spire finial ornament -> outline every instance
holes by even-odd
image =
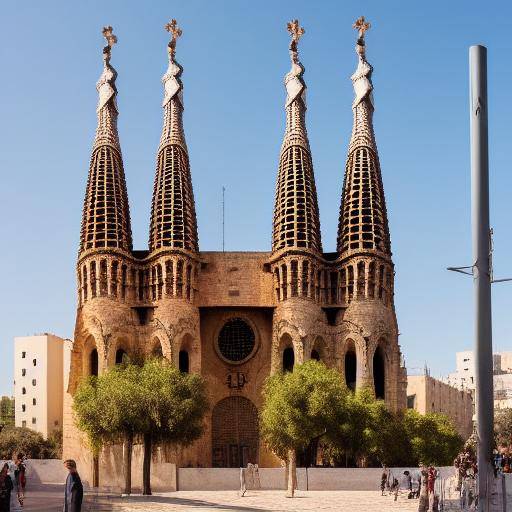
[[[178,25],[176,19],[173,19],[163,27],[171,34],[171,39],[168,45],[168,50],[170,58],[174,58],[175,54],[176,44],[177,40],[182,34],[182,29]]]
[[[358,31],[359,37],[360,39],[364,39],[365,32],[371,28],[371,24],[370,23],[365,21],[365,17],[361,15],[354,23],[352,27]]]
[[[297,63],[298,61],[298,43],[300,39],[305,32],[304,28],[299,25],[299,20],[295,19],[287,23],[287,29],[292,38],[289,46],[292,62]]]
[[[105,26],[102,30],[103,35],[106,40],[107,44],[103,49],[103,53],[105,61],[107,62],[110,60],[111,50],[112,46],[117,43],[117,36],[113,32],[112,26]]]

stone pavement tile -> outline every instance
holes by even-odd
[[[298,491],[294,499],[285,498],[284,491],[249,491],[247,495],[242,498],[234,491],[217,491],[211,492],[189,491],[161,494],[150,497],[132,497],[128,498],[110,497],[99,497],[94,504],[87,499],[85,510],[89,512],[166,512],[214,510],[218,512],[262,512],[273,511],[277,512],[328,511],[367,512],[371,511],[388,512],[416,512],[418,505],[417,500],[407,500],[403,495],[395,502],[391,496],[382,497],[378,491],[365,492],[355,491],[312,491],[306,492]]]

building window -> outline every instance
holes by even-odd
[[[32,385],[35,386],[36,386],[36,379],[33,379],[32,381]]]
[[[22,376],[25,376],[26,374],[26,369],[22,369]]]
[[[184,373],[189,373],[189,355],[187,351],[185,350],[180,350],[179,355],[179,370]]]
[[[26,357],[26,353],[24,350],[22,353],[22,356],[20,357],[25,358]]]
[[[36,419],[34,416],[32,419],[32,424],[36,424]]]
[[[26,389],[24,386],[22,389],[22,393],[23,395],[26,394]]]
[[[294,363],[294,351],[292,347],[287,347],[283,352],[282,365],[284,373],[285,372],[291,372],[293,371]]]
[[[59,425],[59,421],[57,420],[54,421],[54,426],[58,426]]]
[[[98,376],[98,354],[97,349],[93,349],[90,354],[90,375],[93,376]]]
[[[22,427],[25,428],[26,428],[27,424],[26,420],[23,420],[22,423]]]
[[[26,405],[24,404],[23,403],[21,408],[23,413],[24,412],[26,411]]]
[[[37,364],[37,360],[35,359],[33,359],[33,366],[35,367]]]
[[[248,358],[253,352],[255,345],[255,335],[253,330],[249,324],[240,318],[232,318],[225,323],[219,334],[217,342],[220,354],[226,359],[233,362],[239,362]]]
[[[32,402],[34,406],[37,404],[36,398],[33,398]]]
[[[127,364],[129,361],[128,355],[125,350],[119,348],[116,352],[115,363],[116,365],[121,364]]]

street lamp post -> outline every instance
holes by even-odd
[[[475,315],[474,326],[474,341],[476,372],[476,404],[478,447],[477,455],[478,465],[478,493],[479,497],[478,510],[482,512],[489,512],[492,470],[493,430],[493,365],[492,342],[491,297],[491,281],[489,199],[488,130],[487,73],[487,49],[481,45],[471,46],[469,51],[470,65],[470,121],[471,143],[471,196],[473,267]]]

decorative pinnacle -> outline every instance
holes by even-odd
[[[109,57],[110,55],[112,46],[117,43],[117,37],[118,36],[114,35],[112,26],[106,26],[102,28],[102,33],[107,42],[107,47],[106,45],[103,49],[103,53],[108,55]]]
[[[299,25],[299,20],[295,19],[287,23],[287,29],[291,36],[292,37],[289,48],[291,53],[292,62],[297,63],[298,61],[298,42],[305,32],[304,28]]]
[[[353,25],[353,28],[357,30],[359,34],[359,38],[363,40],[364,40],[364,38],[365,32],[371,28],[371,24],[370,23],[365,21],[365,18],[366,17],[362,16],[356,20]]]
[[[175,53],[177,39],[182,35],[182,29],[178,25],[176,19],[173,19],[163,27],[171,34],[171,39],[168,45],[168,49],[170,57],[174,57]]]

